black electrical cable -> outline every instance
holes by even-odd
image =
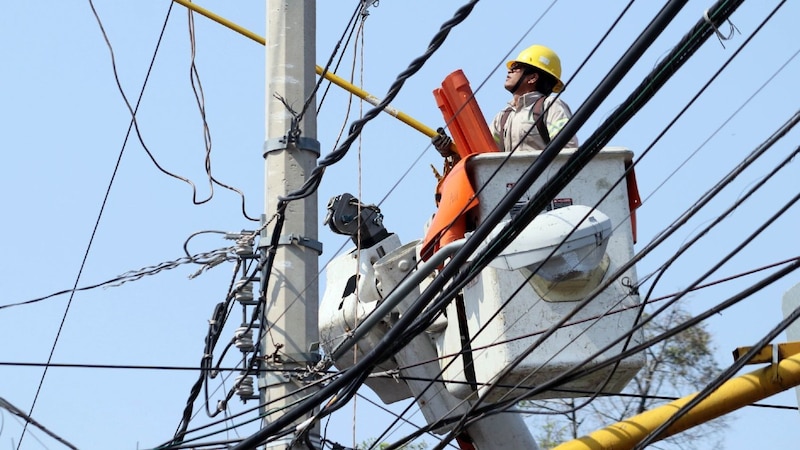
[[[60,443],[69,448],[75,450],[79,450],[73,444],[51,431],[46,427],[0,396],[0,410],[5,409],[10,413],[24,420],[26,424],[30,423]],[[0,432],[2,432],[2,426],[0,426]]]
[[[242,363],[244,367],[240,374],[243,380],[254,372],[259,371],[259,357],[264,329],[264,327],[258,327],[259,334],[254,341],[255,343],[249,363],[244,355]],[[258,302],[247,325],[242,332],[246,333],[256,326],[256,323],[261,314],[261,302]],[[222,406],[226,407],[229,402],[240,386],[241,381],[234,384],[221,402]],[[229,341],[219,356],[217,366],[221,365],[223,359],[228,350],[235,344],[236,340],[235,338]],[[240,288],[249,283],[260,273],[260,266],[256,266],[251,275],[245,278]],[[214,417],[222,411],[219,407],[215,413],[209,413],[209,417]],[[206,396],[206,408],[208,408],[208,396]],[[231,298],[235,297],[236,290],[235,292]],[[215,366],[214,371],[218,371]]]
[[[662,130],[656,137],[645,149],[642,154],[632,165],[628,170],[632,170],[650,151],[661,139],[666,133],[688,109],[707,89],[710,85],[728,66],[763,28],[785,2],[780,2],[771,12],[746,39],[710,78],[675,116]],[[774,136],[782,135],[795,125],[790,120],[784,127],[785,132],[778,131]],[[645,297],[643,303],[647,303],[650,296],[657,282],[657,280],[652,283],[648,293]],[[762,85],[750,98],[752,98],[764,87]],[[757,154],[758,150],[750,154]],[[742,107],[736,110],[740,111]]]
[[[251,217],[247,214],[246,207],[246,200],[244,192],[234,187],[220,181],[212,175],[211,162],[212,141],[210,127],[207,119],[204,94],[198,68],[196,64],[196,45],[194,21],[194,13],[191,9],[187,9],[188,24],[190,47],[190,82],[195,98],[202,123],[205,152],[204,167],[208,179],[210,192],[208,196],[205,200],[195,201],[195,204],[202,204],[206,203],[212,199],[214,195],[214,184],[218,185],[239,195],[241,199],[241,210],[244,217],[249,220],[254,221],[258,221],[259,219]]]
[[[178,444],[182,442],[192,414],[194,402],[199,395],[203,386],[205,383],[208,372],[211,368],[213,354],[211,349],[215,346],[222,329],[220,322],[223,322],[226,310],[225,303],[218,303],[215,307],[209,322],[209,329],[205,341],[205,347],[203,356],[201,360],[200,366],[202,370],[198,378],[190,390],[190,394],[183,411],[182,418],[174,435],[173,443]]]
[[[217,360],[217,364],[215,365],[214,370],[219,370],[219,367],[221,367],[222,362],[228,351],[234,346],[236,342],[236,337],[230,339],[227,345],[224,347]],[[241,332],[245,333],[249,332],[254,327],[256,322],[254,316],[247,324],[246,328]],[[252,268],[248,267],[246,268],[242,268],[243,279],[246,280],[244,284],[248,284],[247,280],[250,278],[247,274]],[[247,306],[243,305],[243,320],[246,320],[246,307]],[[255,346],[259,348],[259,343],[256,343]],[[233,288],[231,286],[229,289]],[[254,271],[254,273],[258,271]]]
[[[800,147],[798,147],[781,162],[772,169],[767,175],[763,177],[744,194],[739,197],[729,208],[719,215],[710,223],[692,237],[689,241],[685,243],[671,256],[659,267],[658,274],[648,290],[643,303],[647,303],[654,290],[655,286],[668,268],[693,245],[731,214],[752,195],[757,191],[773,176],[781,169],[791,162],[800,151]],[[729,174],[729,176],[717,183],[714,187],[721,189],[728,185],[740,173],[750,164],[763,154],[770,147],[761,145],[758,149],[760,152],[748,156],[740,165],[735,168],[735,173]],[[790,127],[784,127],[781,131],[786,132],[797,124],[800,119],[800,111],[798,111],[790,121]]]
[[[251,412],[257,409],[266,409],[271,403],[287,399],[298,393],[315,388],[316,384],[323,384],[327,382],[329,378],[317,380],[304,386],[290,394],[273,399],[269,402],[260,404],[254,407],[192,429],[186,430],[185,434],[194,433],[206,429]],[[181,443],[176,443],[172,441],[166,442],[154,448],[161,450],[173,448],[180,448],[187,443],[197,441],[205,437],[227,431],[230,427],[210,433],[205,436],[183,439]],[[291,408],[300,402],[303,399],[299,399],[275,409],[272,409],[252,420],[259,420],[268,415]],[[233,427],[234,428],[245,425],[253,421],[249,420]],[[287,372],[284,370],[271,370],[271,372]],[[334,373],[329,376],[331,377],[339,375]]]
[[[376,407],[380,409],[387,414],[395,416],[397,419],[401,420],[405,423],[417,429],[421,429],[421,426],[403,417],[404,413],[396,413],[363,395],[356,392],[356,396]],[[438,436],[436,436],[431,433],[428,433],[434,438],[438,439]],[[376,438],[375,442],[382,442],[380,438]]]
[[[344,50],[348,48],[353,35],[355,31],[358,27],[356,25],[356,19],[366,7],[361,0],[359,0],[353,13],[343,31],[332,52],[325,70],[332,64],[334,58],[338,54],[339,58],[336,64],[333,68],[333,72],[338,72],[338,68],[342,61],[344,56]],[[321,96],[317,106],[317,113],[320,112],[328,92],[333,84],[329,82]],[[343,48],[340,54],[339,50],[344,40],[344,49]]]
[[[629,398],[671,401],[678,400],[679,397],[663,395],[640,394],[629,392],[599,392],[599,397],[620,397]],[[541,412],[534,409],[524,408],[517,411],[521,414],[544,415],[563,414],[572,410],[572,408],[565,410],[560,410],[553,407],[548,407],[540,405],[533,406],[547,409],[547,412]],[[598,391],[594,390],[571,388],[553,388],[552,391],[573,394],[579,397],[591,395]],[[378,375],[372,374],[372,377],[397,379],[407,381],[442,381],[442,380],[420,377],[384,375]],[[796,410],[800,409],[796,406],[755,403],[747,406],[778,409]],[[358,394],[361,398],[382,409],[386,412],[397,417],[416,428],[421,427],[404,419],[399,415],[383,407],[379,404],[366,398]],[[444,380],[445,382],[455,384],[469,385],[471,382],[458,380]],[[514,388],[514,385],[500,383],[497,387]],[[488,383],[479,383],[479,385],[488,385]],[[547,402],[547,399],[540,400]]]

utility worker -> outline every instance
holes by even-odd
[[[521,52],[516,59],[507,62],[507,76],[503,87],[514,95],[508,105],[496,115],[489,126],[492,135],[500,151],[525,150],[542,150],[565,125],[572,115],[568,106],[563,101],[548,95],[560,92],[563,88],[560,59],[550,48],[540,45],[532,45]],[[446,157],[453,154],[450,150],[451,139],[440,128],[440,133],[431,140],[433,144],[442,156]],[[565,147],[578,147],[578,140],[573,136]],[[543,114],[544,120],[536,122]]]

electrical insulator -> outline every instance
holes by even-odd
[[[247,278],[242,278],[237,282],[236,286],[236,290],[235,299],[239,302],[244,305],[255,305],[253,294],[253,282],[248,280]]]
[[[243,352],[249,352],[253,350],[254,346],[253,336],[253,332],[251,328],[247,327],[240,327],[235,331],[234,336],[234,345],[238,348]]]
[[[242,398],[242,400],[246,400],[252,398],[254,394],[254,383],[253,378],[247,375],[239,375],[235,380],[236,394]]]
[[[247,257],[253,257],[253,243],[252,239],[248,236],[243,236],[237,240],[234,248],[234,252],[239,256],[244,258]]]

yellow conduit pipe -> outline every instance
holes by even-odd
[[[731,379],[683,416],[670,427],[658,439],[662,439],[711,420],[800,384],[800,354],[792,356],[753,372]],[[696,394],[695,393],[612,425],[577,439],[559,445],[553,450],[615,450],[632,449],[652,431],[667,420],[682,406],[689,402]]]
[[[258,35],[193,3],[188,0],[172,0],[177,3],[237,32],[263,45],[266,44],[265,38]],[[316,66],[315,70],[318,75],[322,75],[325,79],[375,106],[381,103],[379,99],[342,78],[330,72],[324,72],[320,66]],[[437,134],[435,130],[425,125],[404,113],[388,105],[383,110],[383,111],[397,118],[408,125],[429,137],[433,137]]]

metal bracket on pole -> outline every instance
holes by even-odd
[[[320,255],[323,253],[323,244],[319,241],[294,234],[280,235],[277,241],[278,245],[299,245],[314,250]],[[259,248],[269,247],[271,239],[268,235],[259,241]]]
[[[286,134],[285,136],[278,138],[267,139],[264,145],[263,157],[266,157],[270,152],[284,150],[290,147],[290,139]],[[315,139],[304,137],[297,137],[291,147],[292,149],[305,150],[313,152],[318,156],[320,155],[320,143]]]

